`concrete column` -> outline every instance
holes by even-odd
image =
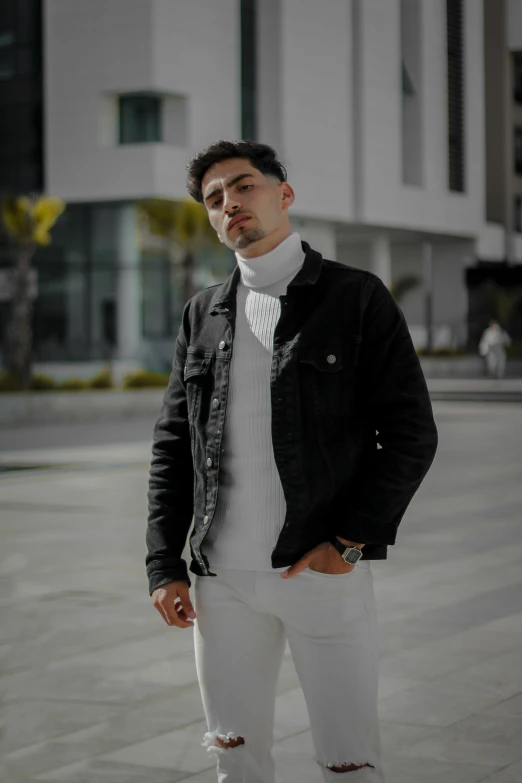
[[[122,206],[118,219],[118,238],[117,315],[117,359],[138,360],[141,340],[141,286],[139,262],[140,256],[136,240],[136,223],[135,210],[133,204]]]
[[[423,242],[422,247],[422,262],[424,286],[424,299],[425,305],[424,309],[426,336],[426,347],[429,351],[433,350],[434,342],[433,305],[434,272],[433,265],[433,246],[431,242]]]
[[[284,157],[282,134],[282,110],[281,47],[282,26],[281,19],[281,0],[265,0],[257,4],[256,13],[257,80],[257,104],[256,108],[258,132],[258,138],[277,149],[280,155]]]
[[[388,288],[391,288],[392,278],[392,273],[391,244],[388,235],[381,234],[372,239],[370,246],[370,271],[377,275]]]

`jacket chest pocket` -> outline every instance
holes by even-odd
[[[201,412],[203,395],[207,388],[209,380],[209,372],[212,357],[203,355],[188,353],[184,369],[184,378],[186,389],[188,418],[189,424],[194,424],[197,420]]]
[[[356,337],[342,345],[334,342],[319,346],[302,347],[298,357],[298,365],[302,391],[305,398],[309,400],[317,416],[338,416],[349,412],[353,398],[356,368],[361,339]]]

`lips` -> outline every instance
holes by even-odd
[[[250,216],[244,216],[240,218],[234,218],[230,223],[228,227],[229,232],[232,228],[233,228],[242,224],[251,218],[248,217]]]

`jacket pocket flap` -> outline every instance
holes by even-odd
[[[184,368],[184,379],[186,380],[193,376],[204,375],[208,372],[210,365],[211,357],[191,354],[188,354]]]
[[[317,370],[325,372],[335,372],[344,369],[344,358],[342,354],[334,353],[328,353],[323,350],[319,351],[315,350],[308,350],[300,355],[298,359],[299,362],[313,365]]]
[[[341,343],[337,341],[326,342],[322,345],[302,346],[298,354],[298,361],[304,363],[311,364],[319,371],[332,373],[347,368],[352,367],[356,364],[359,348],[362,338],[358,335],[353,335]]]

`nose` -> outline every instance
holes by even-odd
[[[224,210],[227,215],[239,209],[240,205],[239,201],[231,195],[224,193]]]

